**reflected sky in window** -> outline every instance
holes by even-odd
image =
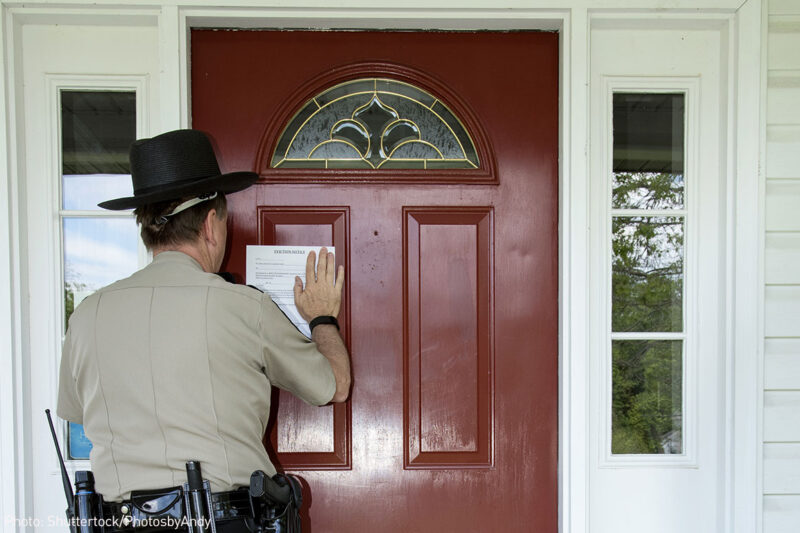
[[[63,175],[62,180],[62,195],[63,201],[62,208],[66,210],[103,210],[96,205],[104,201],[112,199],[133,196],[133,189],[130,174],[90,174],[88,175]]]
[[[64,252],[64,279],[68,289],[71,287],[77,290],[92,292],[112,282],[130,275],[138,268],[138,233],[136,224],[133,218],[63,218]]]

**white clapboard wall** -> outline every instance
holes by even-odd
[[[800,529],[800,52],[800,0],[769,0],[768,40],[767,107],[765,278],[765,320],[763,489],[764,533],[797,533]]]

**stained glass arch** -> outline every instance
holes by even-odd
[[[270,168],[321,169],[474,169],[481,167],[475,144],[462,122],[441,100],[420,88],[405,82],[384,78],[359,78],[330,87],[308,100],[288,123],[279,138],[270,163]]]

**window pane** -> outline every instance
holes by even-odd
[[[612,207],[620,209],[659,209],[682,208],[684,203],[684,94],[672,94],[614,93],[613,98],[613,180]]]
[[[684,225],[683,217],[613,217],[612,230],[613,261],[612,266],[612,331],[617,332],[679,332],[683,330],[683,247]]]
[[[97,209],[97,203],[108,199],[132,195],[132,186],[130,181],[128,154],[130,145],[136,138],[136,107],[135,92],[107,91],[79,91],[65,90],[60,92],[61,102],[63,200],[62,205],[64,209]]]
[[[68,459],[89,459],[89,455],[92,448],[92,444],[86,436],[82,425],[70,422],[68,425]]]
[[[68,320],[74,308],[88,295],[100,288],[133,273],[138,268],[138,233],[135,221],[131,216],[124,218],[63,218],[64,275],[65,289],[65,315]]]
[[[366,78],[351,81],[329,88],[308,101],[287,125],[276,145],[271,164],[275,168],[421,169],[478,168],[479,162],[474,144],[463,125],[447,106],[422,89],[396,80]]]
[[[612,454],[679,454],[683,452],[682,433],[682,356],[683,342],[670,340],[621,340],[612,342],[613,372],[612,422]]]
[[[130,175],[126,174],[95,174],[93,175],[66,175],[62,176],[63,210],[88,210],[99,209],[97,204],[103,201],[115,198],[128,197],[134,195]]]

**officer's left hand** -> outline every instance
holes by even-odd
[[[308,254],[306,268],[306,280],[305,289],[300,277],[296,276],[294,288],[294,295],[296,307],[303,318],[308,322],[319,316],[338,316],[341,304],[341,298],[344,280],[344,267],[340,266],[337,273],[333,253],[328,252],[324,246],[320,251],[316,272],[314,270],[316,255],[313,251]]]

